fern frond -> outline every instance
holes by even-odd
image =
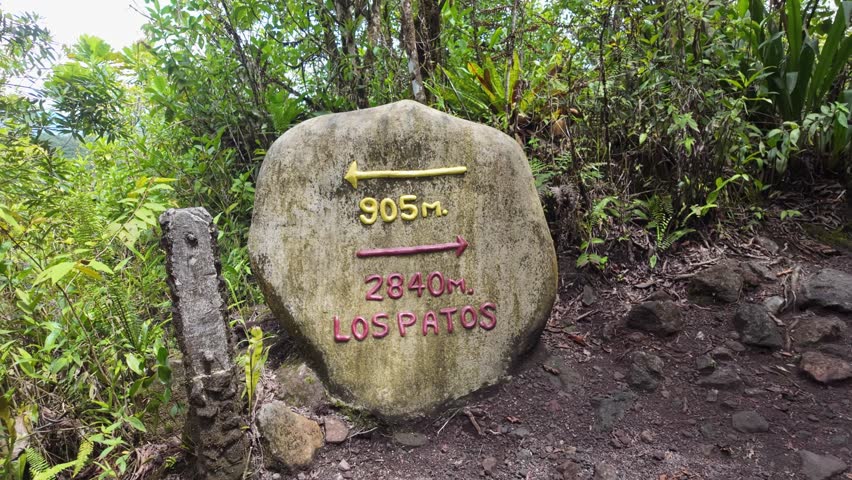
[[[26,448],[25,453],[31,474],[36,475],[49,469],[50,467],[49,463],[46,460],[38,451],[32,448]]]
[[[44,471],[40,472],[33,477],[33,480],[54,480],[56,476],[61,472],[69,468],[74,466],[76,462],[72,461],[56,465]]]
[[[87,439],[82,442],[80,446],[76,460],[74,462],[74,470],[71,477],[75,477],[83,468],[87,463],[93,451],[93,443]]]

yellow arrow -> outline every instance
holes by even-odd
[[[353,161],[344,177],[354,188],[357,188],[358,180],[362,180],[380,178],[413,178],[434,176],[463,174],[467,171],[467,167],[463,166],[448,167],[420,170],[394,170],[360,171],[357,170],[357,162]]]

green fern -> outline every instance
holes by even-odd
[[[48,470],[50,466],[46,460],[38,451],[31,448],[26,448],[25,453],[31,474],[34,476]]]
[[[77,457],[74,463],[75,464],[73,474],[72,472],[72,477],[76,476],[83,469],[87,463],[93,451],[93,443],[87,439],[82,442],[82,443],[79,449]]]
[[[73,461],[51,466],[39,452],[29,447],[25,453],[31,476],[33,480],[54,480],[58,474],[70,468],[74,469],[71,476],[73,477],[77,475],[87,463],[93,451],[93,443],[87,439],[81,443],[76,459]]]
[[[667,195],[663,196],[654,195],[647,203],[651,220],[647,227],[655,229],[656,243],[660,250],[664,250],[668,247],[665,244],[666,233],[673,216],[673,208],[671,196]]]

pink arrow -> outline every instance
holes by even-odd
[[[398,256],[455,250],[457,258],[463,253],[468,246],[468,242],[459,234],[456,238],[456,242],[430,245],[424,245],[409,247],[398,247],[360,250],[355,253],[358,258],[363,258],[385,256]]]

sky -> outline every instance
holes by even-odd
[[[114,50],[119,50],[142,38],[141,27],[145,20],[143,16],[131,8],[131,4],[141,11],[145,11],[142,0],[0,0],[0,9],[10,13],[30,12],[37,13],[41,19],[39,23],[51,32],[55,43],[67,45],[75,43],[81,34],[93,35],[103,39],[112,46]]]

